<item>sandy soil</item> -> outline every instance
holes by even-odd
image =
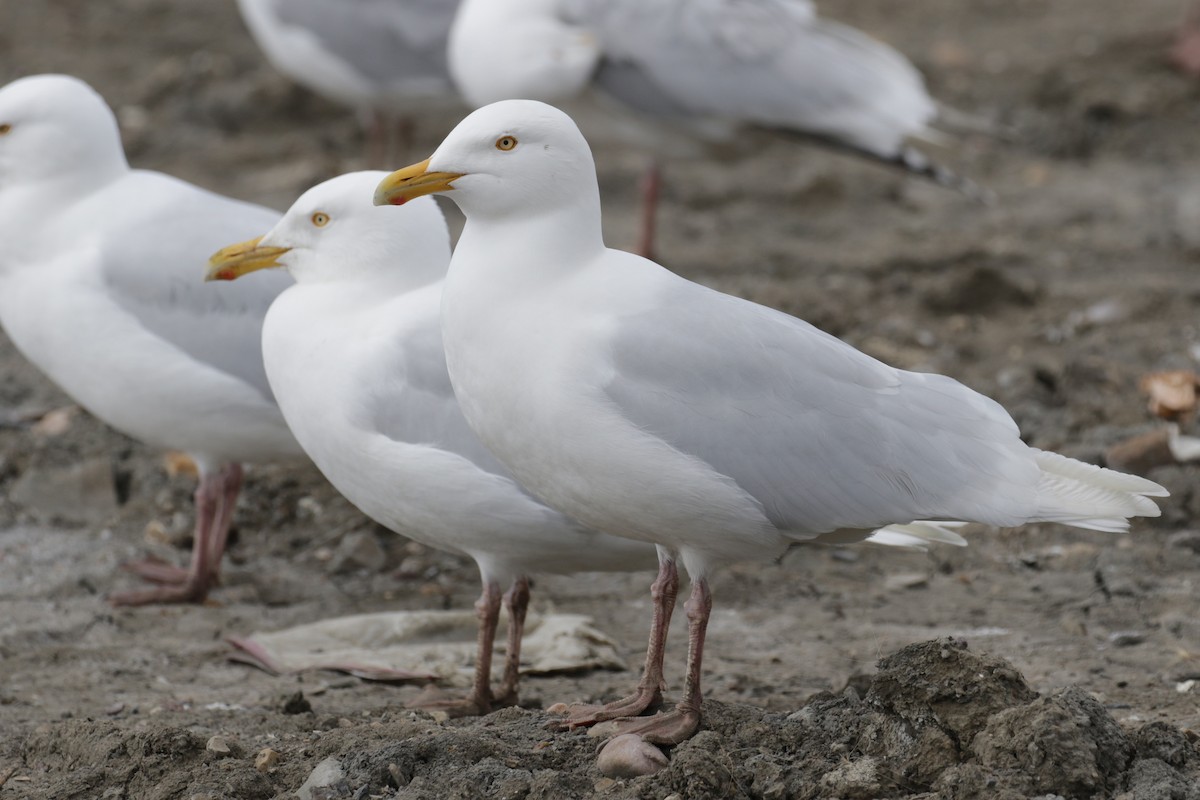
[[[1200,565],[1196,467],[1168,466],[1150,474],[1173,491],[1162,516],[1118,537],[1037,525],[1014,531],[971,530],[971,547],[921,554],[859,548],[797,551],[778,565],[739,565],[717,576],[706,672],[706,730],[671,754],[671,766],[656,776],[615,781],[596,770],[594,738],[544,732],[541,708],[557,700],[614,698],[635,682],[633,670],[527,680],[523,704],[479,720],[441,722],[402,708],[418,688],[370,684],[328,673],[281,679],[228,661],[224,637],[361,611],[469,606],[477,591],[473,566],[408,543],[361,518],[310,469],[279,464],[252,470],[220,588],[206,607],[111,609],[104,595],[133,584],[117,565],[150,551],[182,562],[190,509],[191,479],[166,474],[161,456],[112,432],[84,413],[43,416],[71,403],[0,339],[0,798],[290,798],[323,759],[337,759],[343,776],[312,796],[433,798],[1030,797],[1200,798],[1200,687],[1200,625],[1194,608]],[[737,158],[670,163],[662,219],[662,260],[682,274],[802,316],[897,366],[946,372],[1005,404],[1031,443],[1097,462],[1111,443],[1155,427],[1136,386],[1144,371],[1196,366],[1200,293],[1200,86],[1170,71],[1164,55],[1184,5],[1176,0],[928,0],[901,14],[885,0],[824,0],[823,11],[888,39],[913,58],[946,104],[997,123],[1003,136],[964,135],[940,156],[997,194],[990,208],[860,161],[792,143],[747,137]],[[232,195],[283,207],[314,182],[362,165],[360,131],[349,113],[287,84],[263,63],[230,2],[181,4],[160,0],[1,2],[0,81],[43,71],[70,72],[91,82],[119,111],[131,160]],[[621,642],[636,669],[646,630],[648,574],[538,580],[534,607],[586,613]],[[639,155],[615,145],[598,149],[610,244],[633,242]],[[459,117],[452,109],[419,118],[411,160],[424,156]],[[684,641],[672,631],[669,680],[680,682]],[[354,557],[375,544],[388,555],[383,566]],[[280,760],[260,772],[254,759],[268,747]],[[285,703],[299,689],[310,711]]]

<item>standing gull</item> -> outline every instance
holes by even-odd
[[[220,244],[275,224],[277,212],[219,196],[160,173],[129,169],[114,116],[101,97],[83,82],[66,76],[48,75],[19,79],[0,90],[0,323],[18,350],[72,398],[111,426],[152,446],[186,451],[200,470],[192,561],[187,572],[151,562],[134,567],[161,587],[112,595],[115,604],[201,601],[215,582],[242,479],[241,463],[301,455],[272,397],[257,346],[266,309],[288,282],[285,275],[271,276],[236,287],[205,286],[201,280],[207,255]]]
[[[443,218],[432,198],[417,200],[401,211],[371,205],[372,190],[387,173],[362,171],[333,179],[306,192],[266,236],[224,249],[212,257],[208,278],[231,280],[262,269],[285,267],[297,283],[274,300],[263,327],[263,352],[268,377],[284,416],[307,453],[335,487],[366,514],[392,530],[429,545],[475,559],[480,571],[483,591],[477,606],[480,624],[474,688],[468,698],[435,704],[457,713],[481,713],[516,701],[521,634],[529,592],[528,574],[647,569],[654,565],[654,547],[587,529],[529,496],[472,432],[457,403],[446,368],[440,323],[441,296],[450,256],[449,235]],[[957,535],[937,525],[925,524],[876,532],[872,542],[919,548],[933,542],[962,543]],[[490,686],[490,661],[501,602],[508,608],[509,634],[502,687],[494,694]]]
[[[907,142],[913,138],[937,138],[930,126],[939,111],[916,68],[896,50],[848,26],[819,18],[809,0],[525,0],[463,0],[450,35],[450,70],[461,93],[474,108],[505,99],[525,98],[560,104],[591,88],[611,106],[659,130],[681,131],[706,142],[728,141],[747,126],[816,138],[828,144],[970,191],[979,190],[933,163]],[[644,214],[639,253],[650,252],[660,171],[654,161],[644,182]]]
[[[691,578],[688,663],[683,698],[671,713],[621,722],[616,727],[656,743],[675,744],[694,734],[700,719],[702,651],[711,604],[707,573],[718,563],[777,557],[795,541],[859,540],[877,526],[920,519],[977,521],[1002,527],[1047,520],[1104,531],[1126,531],[1129,517],[1160,513],[1150,497],[1167,494],[1155,484],[1024,445],[1014,422],[998,404],[945,376],[896,370],[791,316],[687,281],[649,260],[603,246],[598,184],[589,146],[568,116],[540,102],[506,101],[477,110],[455,128],[429,160],[389,175],[377,188],[375,202],[397,204],[442,191],[466,214],[466,225],[452,260],[443,300],[443,335],[451,380],[469,425],[524,485],[544,501],[596,529],[656,543],[661,563],[646,671],[634,695],[606,706],[574,707],[562,724],[570,727],[639,714],[661,700],[663,644],[681,561]]]
[[[330,100],[355,108],[363,118],[368,134],[369,160],[391,157],[396,138],[408,138],[408,122],[399,114],[407,104],[455,97],[447,65],[447,38],[459,0],[237,0],[245,23],[269,62],[282,74]]]
[[[212,259],[208,278],[230,280],[267,268],[284,267],[297,282],[274,300],[263,326],[262,351],[270,383],[285,418],[308,455],[336,488],[368,516],[392,530],[431,546],[475,559],[484,586],[477,607],[479,631],[474,687],[468,698],[430,704],[458,714],[480,714],[517,701],[521,639],[532,573],[651,569],[655,556],[653,546],[588,530],[526,494],[471,431],[456,402],[446,370],[439,319],[443,283],[450,258],[449,232],[441,212],[430,197],[401,210],[373,207],[371,193],[386,172],[358,172],[335,178],[307,191],[266,236],[221,250]],[[502,601],[508,616],[508,639],[502,687],[494,694],[490,684],[492,650]]]

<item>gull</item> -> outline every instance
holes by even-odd
[[[206,256],[219,244],[274,224],[280,215],[275,211],[226,198],[160,173],[129,168],[113,113],[100,96],[80,80],[56,74],[21,78],[0,89],[0,324],[19,351],[76,402],[116,429],[151,446],[188,452],[199,468],[192,562],[187,572],[152,562],[130,567],[163,586],[112,595],[114,604],[202,601],[216,580],[243,474],[241,463],[299,456],[301,452],[273,400],[257,346],[266,309],[288,282],[281,274],[236,287],[205,286],[202,280]]]
[[[274,300],[264,325],[262,346],[267,375],[284,417],[309,456],[335,487],[368,516],[389,529],[430,546],[472,558],[478,565],[483,590],[476,606],[480,624],[473,690],[467,698],[422,703],[460,714],[482,713],[517,701],[521,637],[529,595],[529,574],[651,569],[656,561],[652,545],[590,530],[531,497],[472,432],[453,393],[445,362],[440,323],[441,296],[451,251],[445,220],[432,198],[418,199],[401,210],[374,207],[371,194],[386,172],[361,172],[340,176],[306,191],[265,236],[225,248],[212,257],[208,278],[228,281],[263,269],[285,268],[296,282]],[[928,524],[877,531],[870,540],[883,545],[921,548],[935,542],[959,544],[962,539],[942,526]],[[508,618],[508,638],[502,685],[496,694],[490,688],[492,649],[502,603]]]
[[[675,131],[706,142],[732,142],[748,126],[821,140],[827,145],[899,167],[975,195],[980,189],[937,165],[907,143],[912,139],[939,140],[931,124],[940,111],[915,67],[899,52],[851,27],[820,18],[809,0],[488,0],[463,0],[449,36],[449,68],[459,90],[473,108],[506,99],[530,99],[559,104],[589,90],[603,102],[606,119],[636,120],[640,139],[661,139],[664,132]],[[658,161],[653,160],[643,183],[643,216],[639,252],[648,257],[654,238],[654,213],[660,181]],[[677,136],[653,149],[678,151]]]
[[[250,33],[269,62],[283,75],[328,99],[357,109],[363,119],[369,138],[370,159],[390,157],[395,134],[406,140],[411,126],[397,114],[408,104],[456,97],[447,67],[447,38],[459,0],[238,0],[238,5]]]
[[[712,601],[707,579],[713,567],[737,561],[775,559],[795,542],[854,541],[878,526],[924,519],[979,522],[1002,527],[1046,520],[1103,531],[1126,531],[1129,517],[1159,515],[1152,497],[1167,493],[1154,483],[1027,446],[1003,407],[946,376],[895,370],[793,316],[693,283],[642,257],[604,247],[595,165],[587,142],[567,114],[537,101],[504,101],[477,110],[462,121],[427,160],[389,175],[376,190],[375,203],[399,204],[441,191],[461,208],[467,220],[450,266],[443,297],[443,337],[451,383],[470,426],[519,481],[543,501],[595,529],[656,544],[661,568],[652,590],[655,608],[645,671],[634,695],[604,706],[572,707],[561,725],[572,727],[640,714],[661,701],[664,639],[682,564],[690,577],[688,659],[683,697],[671,712],[619,722],[615,729],[660,744],[675,744],[695,733],[701,717],[701,657]]]
[[[231,280],[269,268],[284,268],[296,282],[275,299],[265,319],[261,348],[268,378],[283,415],[310,458],[336,488],[374,521],[421,543],[474,559],[481,575],[482,593],[476,605],[479,629],[473,688],[468,697],[421,703],[458,715],[479,714],[517,702],[521,642],[532,574],[652,569],[656,557],[652,545],[590,531],[527,494],[471,431],[455,399],[445,365],[440,328],[441,292],[450,256],[450,237],[443,215],[431,197],[399,210],[373,207],[370,196],[385,172],[358,172],[337,177],[305,192],[266,235],[224,249],[212,257],[209,279]],[[509,620],[502,686],[493,694],[490,663],[502,603]]]

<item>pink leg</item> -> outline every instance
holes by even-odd
[[[1178,31],[1170,52],[1170,58],[1175,67],[1189,76],[1196,77],[1200,76],[1200,6],[1194,4]]]
[[[501,689],[495,700],[496,706],[505,706],[516,705],[518,701],[518,694],[520,659],[520,653],[525,621],[530,595],[529,579],[523,576],[517,578],[502,600],[507,610],[509,620],[507,642],[505,667]]]
[[[614,736],[629,733],[637,734],[649,743],[661,745],[675,745],[693,736],[699,727],[702,701],[701,680],[701,669],[706,630],[712,607],[712,598],[705,578],[694,580],[691,595],[685,606],[689,622],[689,647],[684,697],[672,711],[647,718],[621,720],[615,723]]]
[[[387,166],[385,162],[388,154],[388,133],[386,120],[382,113],[373,109],[364,112],[368,118],[364,126],[366,137],[366,165],[370,170]]]
[[[163,585],[158,588],[117,593],[109,597],[110,602],[115,605],[143,605],[157,603],[199,603],[205,600],[209,591],[216,583],[237,496],[240,491],[243,473],[240,464],[225,465],[215,474],[202,476],[195,492],[196,520],[190,569],[185,573],[155,561],[130,566],[131,570]]]
[[[218,581],[220,565],[227,543],[237,499],[243,486],[244,472],[242,465],[236,463],[223,466],[218,475],[220,495],[217,507],[217,511],[213,524],[213,533],[209,541],[209,549],[208,562],[211,568],[210,585],[215,585]]]
[[[663,668],[667,635],[678,591],[678,570],[673,558],[660,555],[658,575],[651,588],[654,609],[644,671],[634,694],[605,705],[576,705],[561,708],[566,714],[565,719],[553,721],[549,727],[560,730],[566,730],[593,725],[603,721],[635,716],[660,705],[665,684]],[[551,707],[550,712],[555,713],[558,707]]]
[[[419,696],[407,705],[411,708],[434,709],[446,711],[452,716],[470,716],[490,713],[494,704],[490,686],[492,654],[501,603],[501,593],[498,585],[493,582],[487,582],[475,607],[479,623],[473,690],[468,697],[446,699],[435,693],[429,693]]]
[[[641,187],[642,197],[642,220],[637,253],[648,259],[653,259],[656,230],[656,221],[657,209],[661,185],[661,169],[657,160],[651,160],[643,176]]]

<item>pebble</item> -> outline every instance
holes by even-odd
[[[338,759],[329,757],[317,764],[306,780],[295,793],[300,800],[315,800],[316,795],[325,793],[316,791],[328,787],[332,787],[345,782],[345,773]],[[348,785],[345,792],[349,793]]]
[[[259,751],[255,758],[255,768],[260,772],[265,773],[274,769],[280,760],[280,755],[278,751],[268,747]]]
[[[228,740],[224,737],[220,735],[215,735],[206,742],[206,750],[222,756],[226,756],[233,755],[233,748]]]
[[[636,734],[628,733],[614,737],[601,749],[597,761],[597,767],[600,773],[610,778],[630,778],[657,773],[669,765],[668,759],[659,748],[647,742]]]
[[[1143,643],[1146,638],[1145,633],[1138,631],[1118,631],[1110,634],[1108,638],[1109,643],[1116,647],[1128,647],[1137,645]]]

